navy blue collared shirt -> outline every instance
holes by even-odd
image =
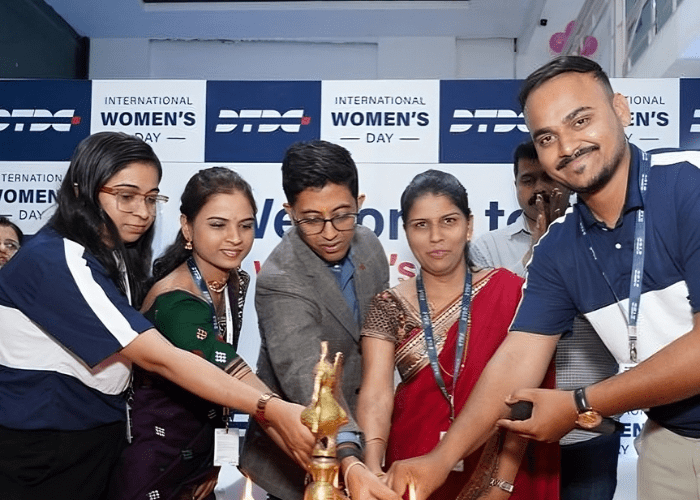
[[[571,331],[573,319],[579,311],[586,316],[618,361],[629,361],[629,346],[627,332],[627,316],[636,212],[643,204],[638,183],[641,152],[631,144],[631,158],[626,199],[621,216],[613,229],[596,220],[581,200],[567,211],[566,215],[553,223],[535,248],[524,287],[523,298],[510,330],[544,334],[565,334]],[[658,150],[650,153],[652,165],[644,210],[646,223],[645,262],[638,326],[638,359],[643,360],[693,328],[693,314],[700,309],[700,168],[700,151]],[[649,415],[662,425],[682,435],[700,437],[700,398],[692,398],[683,402],[652,409]],[[589,238],[583,236],[578,221],[583,223]],[[598,262],[591,255],[589,244],[593,248]]]
[[[335,263],[329,263],[328,265],[331,270],[348,305],[354,316],[357,323],[360,324],[359,309],[355,289],[353,276],[354,272],[354,267],[349,252],[346,257],[339,262]]]

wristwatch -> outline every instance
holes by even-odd
[[[593,429],[599,426],[603,421],[602,415],[591,407],[586,398],[585,393],[585,386],[574,390],[574,399],[578,414],[576,424],[581,428],[587,430]]]
[[[280,398],[277,394],[270,392],[262,394],[257,403],[256,411],[254,417],[261,425],[266,426],[268,423],[265,417],[265,412],[267,404],[272,398]]]

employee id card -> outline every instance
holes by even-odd
[[[215,429],[214,457],[213,466],[219,466],[228,465],[237,466],[239,462],[239,433],[237,428],[231,429]]]

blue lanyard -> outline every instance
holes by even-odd
[[[637,212],[636,216],[633,249],[632,271],[630,280],[629,305],[627,314],[621,309],[626,320],[627,325],[630,356],[630,362],[637,363],[637,344],[638,336],[637,325],[640,306],[644,266],[645,240],[645,229],[644,206],[648,184],[648,178],[651,166],[649,154],[642,150],[641,155],[639,174],[639,187],[642,198],[642,207]],[[593,248],[592,242],[584,226],[579,206],[579,225],[581,232],[586,239],[591,254],[608,286],[612,292],[618,306],[622,309],[621,302],[617,296],[600,263]]]
[[[220,336],[220,330],[216,313],[211,295],[201,274],[194,260],[191,256],[187,260],[187,264],[191,275],[195,283],[200,289],[207,302],[209,303],[212,315],[212,321],[214,332],[218,339]],[[225,293],[226,311],[226,317],[227,323],[226,328],[227,338],[227,342],[231,344],[230,338],[232,338],[232,323],[229,319],[230,314],[230,308],[228,296],[228,289]]]
[[[458,329],[458,334],[454,364],[454,373],[452,383],[452,394],[448,393],[445,383],[440,370],[437,351],[433,334],[432,322],[427,301],[427,297],[422,278],[422,270],[416,278],[419,307],[429,360],[437,384],[450,406],[450,420],[454,421],[454,392],[460,370],[466,342],[466,338],[471,299],[472,283],[471,271],[467,268],[466,272]]]

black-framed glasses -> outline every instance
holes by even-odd
[[[123,188],[112,188],[104,185],[99,191],[115,196],[117,203],[117,209],[123,212],[130,213],[136,212],[140,207],[143,202],[152,216],[156,215],[158,205],[166,203],[169,199],[167,196],[156,194],[143,194],[131,189]]]
[[[298,219],[294,218],[295,223],[305,235],[312,236],[320,233],[324,230],[326,222],[330,222],[333,227],[338,231],[345,231],[352,230],[355,226],[357,221],[358,213],[343,213],[330,218],[312,218]]]

